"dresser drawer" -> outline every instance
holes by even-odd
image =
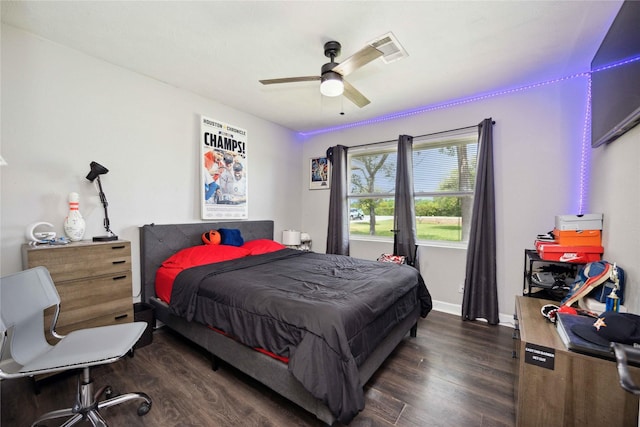
[[[60,312],[56,328],[57,332],[63,335],[75,330],[134,321],[132,293],[131,250],[129,241],[121,240],[106,242],[94,242],[86,240],[62,246],[41,245],[36,247],[23,244],[23,265],[24,269],[42,265],[48,269],[55,283],[60,299]],[[45,311],[44,330],[49,331],[55,312],[54,307]],[[57,341],[47,332],[47,338],[51,344]]]
[[[66,246],[61,246],[53,248],[37,247],[39,248],[28,249],[28,259],[24,268],[30,268],[42,265],[47,267],[55,283],[87,277],[114,273],[131,270],[131,255],[129,242],[111,242],[107,244],[84,245],[80,242]]]
[[[65,335],[73,331],[83,329],[110,325],[122,323],[132,322],[134,318],[133,304],[130,304],[130,307],[126,310],[122,310],[118,312],[120,314],[110,314],[100,317],[96,317],[78,322],[57,327],[56,332],[61,335]],[[51,338],[47,331],[47,338],[50,343],[54,344],[56,340]]]
[[[70,324],[75,324],[95,318],[102,318],[106,316],[117,317],[129,313],[132,309],[132,303],[131,288],[132,284],[131,271],[109,275],[89,278],[60,283],[56,287],[61,299],[60,314],[58,321],[58,326],[63,327]],[[128,321],[132,321],[134,316],[130,315]]]

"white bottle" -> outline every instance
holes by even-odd
[[[64,232],[71,241],[79,241],[83,238],[85,230],[85,222],[79,211],[79,195],[75,192],[69,193],[69,212],[64,222]]]

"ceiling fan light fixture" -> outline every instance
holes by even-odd
[[[341,75],[335,72],[331,71],[327,71],[322,75],[320,89],[322,95],[330,97],[334,97],[342,95],[344,91],[344,86]]]

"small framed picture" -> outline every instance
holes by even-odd
[[[318,189],[330,189],[330,163],[327,157],[316,157],[310,159],[310,165],[309,188],[313,190]]]

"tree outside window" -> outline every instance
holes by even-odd
[[[414,186],[417,236],[419,241],[468,242],[475,186],[478,144],[476,132],[468,132],[464,134],[448,135],[439,134],[437,138],[415,138],[413,145]],[[396,154],[396,142],[385,144],[377,144],[349,150],[350,182],[349,204],[351,209],[361,209],[365,216],[352,216],[350,223],[350,236],[375,236],[382,239],[392,239],[395,188]]]

